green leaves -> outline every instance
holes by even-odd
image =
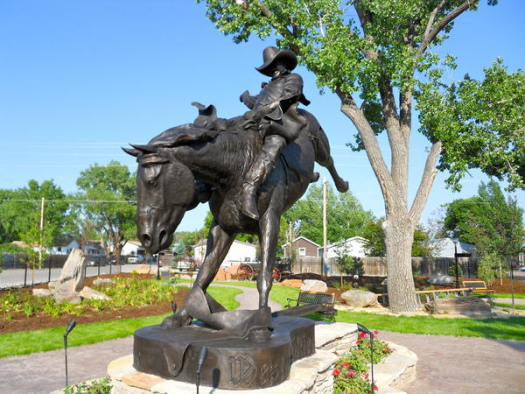
[[[337,242],[344,239],[362,235],[364,228],[375,219],[373,215],[370,211],[365,211],[357,199],[352,195],[350,191],[342,194],[336,193],[330,188],[328,194],[328,237],[329,243]],[[308,193],[305,198],[297,202],[285,215],[288,222],[293,222],[297,223],[299,234],[321,245],[323,241],[323,194],[322,187],[314,184],[310,186]]]
[[[523,238],[525,234],[523,223],[523,209],[518,207],[516,200],[510,198],[506,199],[496,181],[491,181],[487,184],[482,183],[477,196],[467,199],[457,200],[448,205],[444,223],[444,230],[453,231],[460,240],[476,245],[477,252],[482,255],[493,253],[503,257],[516,257],[519,252],[523,250]]]
[[[92,222],[99,231],[105,233],[107,239],[111,241],[116,249],[120,249],[128,239],[134,238],[136,230],[135,222],[136,208],[131,202],[136,200],[135,181],[128,168],[116,161],[112,161],[106,166],[93,165],[83,172],[77,180],[77,185],[82,192],[79,197],[84,201],[82,211]]]
[[[425,85],[418,96],[418,107],[423,131],[429,138],[443,140],[443,150],[438,169],[448,170],[451,174],[447,182],[455,188],[460,189],[459,181],[470,168],[477,168],[501,180],[506,179],[510,184],[510,189],[525,187],[525,75],[520,69],[515,73],[509,73],[500,58],[491,67],[485,69],[485,78],[481,81],[471,79],[467,74],[457,85],[453,84],[445,88]]]

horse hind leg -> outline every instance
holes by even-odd
[[[348,182],[341,178],[338,173],[336,169],[332,158],[330,152],[330,147],[328,139],[323,129],[319,126],[317,133],[317,138],[313,140],[314,142],[316,154],[315,161],[322,166],[328,169],[329,172],[333,179],[337,189],[340,192],[344,192],[348,191],[349,187]]]

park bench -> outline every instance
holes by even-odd
[[[297,299],[287,298],[288,302],[286,308],[292,307],[291,303],[295,303],[295,307],[299,307],[305,305],[317,305],[321,307],[316,312],[330,316],[332,320],[336,314],[337,316],[337,311],[334,306],[335,306],[335,294],[330,294],[326,293],[316,292],[301,291]]]
[[[471,281],[462,281],[462,286],[469,289],[472,293],[486,293],[490,298],[490,295],[494,293],[494,290],[489,290],[486,285],[485,281],[479,280],[475,280]]]

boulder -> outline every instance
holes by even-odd
[[[139,274],[151,274],[156,273],[157,266],[145,264],[140,264],[134,271],[135,271]]]
[[[51,290],[47,289],[33,289],[32,292],[33,296],[40,297],[47,297],[52,296],[52,294]]]
[[[86,286],[80,291],[80,296],[84,298],[100,300],[110,300],[111,298],[105,294],[95,290],[87,286]]]
[[[369,291],[355,290],[350,290],[341,294],[341,298],[351,307],[356,308],[361,308],[375,306],[377,305],[377,294]]]
[[[98,278],[93,281],[93,285],[96,286],[114,286],[115,284],[116,283],[112,280],[108,278]]]
[[[54,292],[77,292],[82,289],[85,276],[85,272],[86,260],[83,253],[80,249],[74,248],[70,253],[63,268],[60,276],[55,286],[49,288],[54,288]]]
[[[427,282],[430,284],[434,284],[441,285],[450,284],[454,282],[454,280],[451,276],[447,275],[437,275],[428,279]]]
[[[65,290],[63,290],[59,291],[53,292],[53,296],[55,299],[56,303],[68,302],[69,303],[80,303],[82,298],[78,292],[69,291]]]
[[[304,285],[300,287],[301,291],[318,292],[322,292],[326,293],[328,290],[328,288],[325,282],[318,280],[304,280]]]

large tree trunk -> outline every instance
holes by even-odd
[[[385,236],[387,262],[388,280],[387,279],[390,310],[394,313],[415,311],[420,308],[416,298],[411,262],[411,252],[415,225],[406,213],[396,213],[389,214],[383,224],[383,228]]]

